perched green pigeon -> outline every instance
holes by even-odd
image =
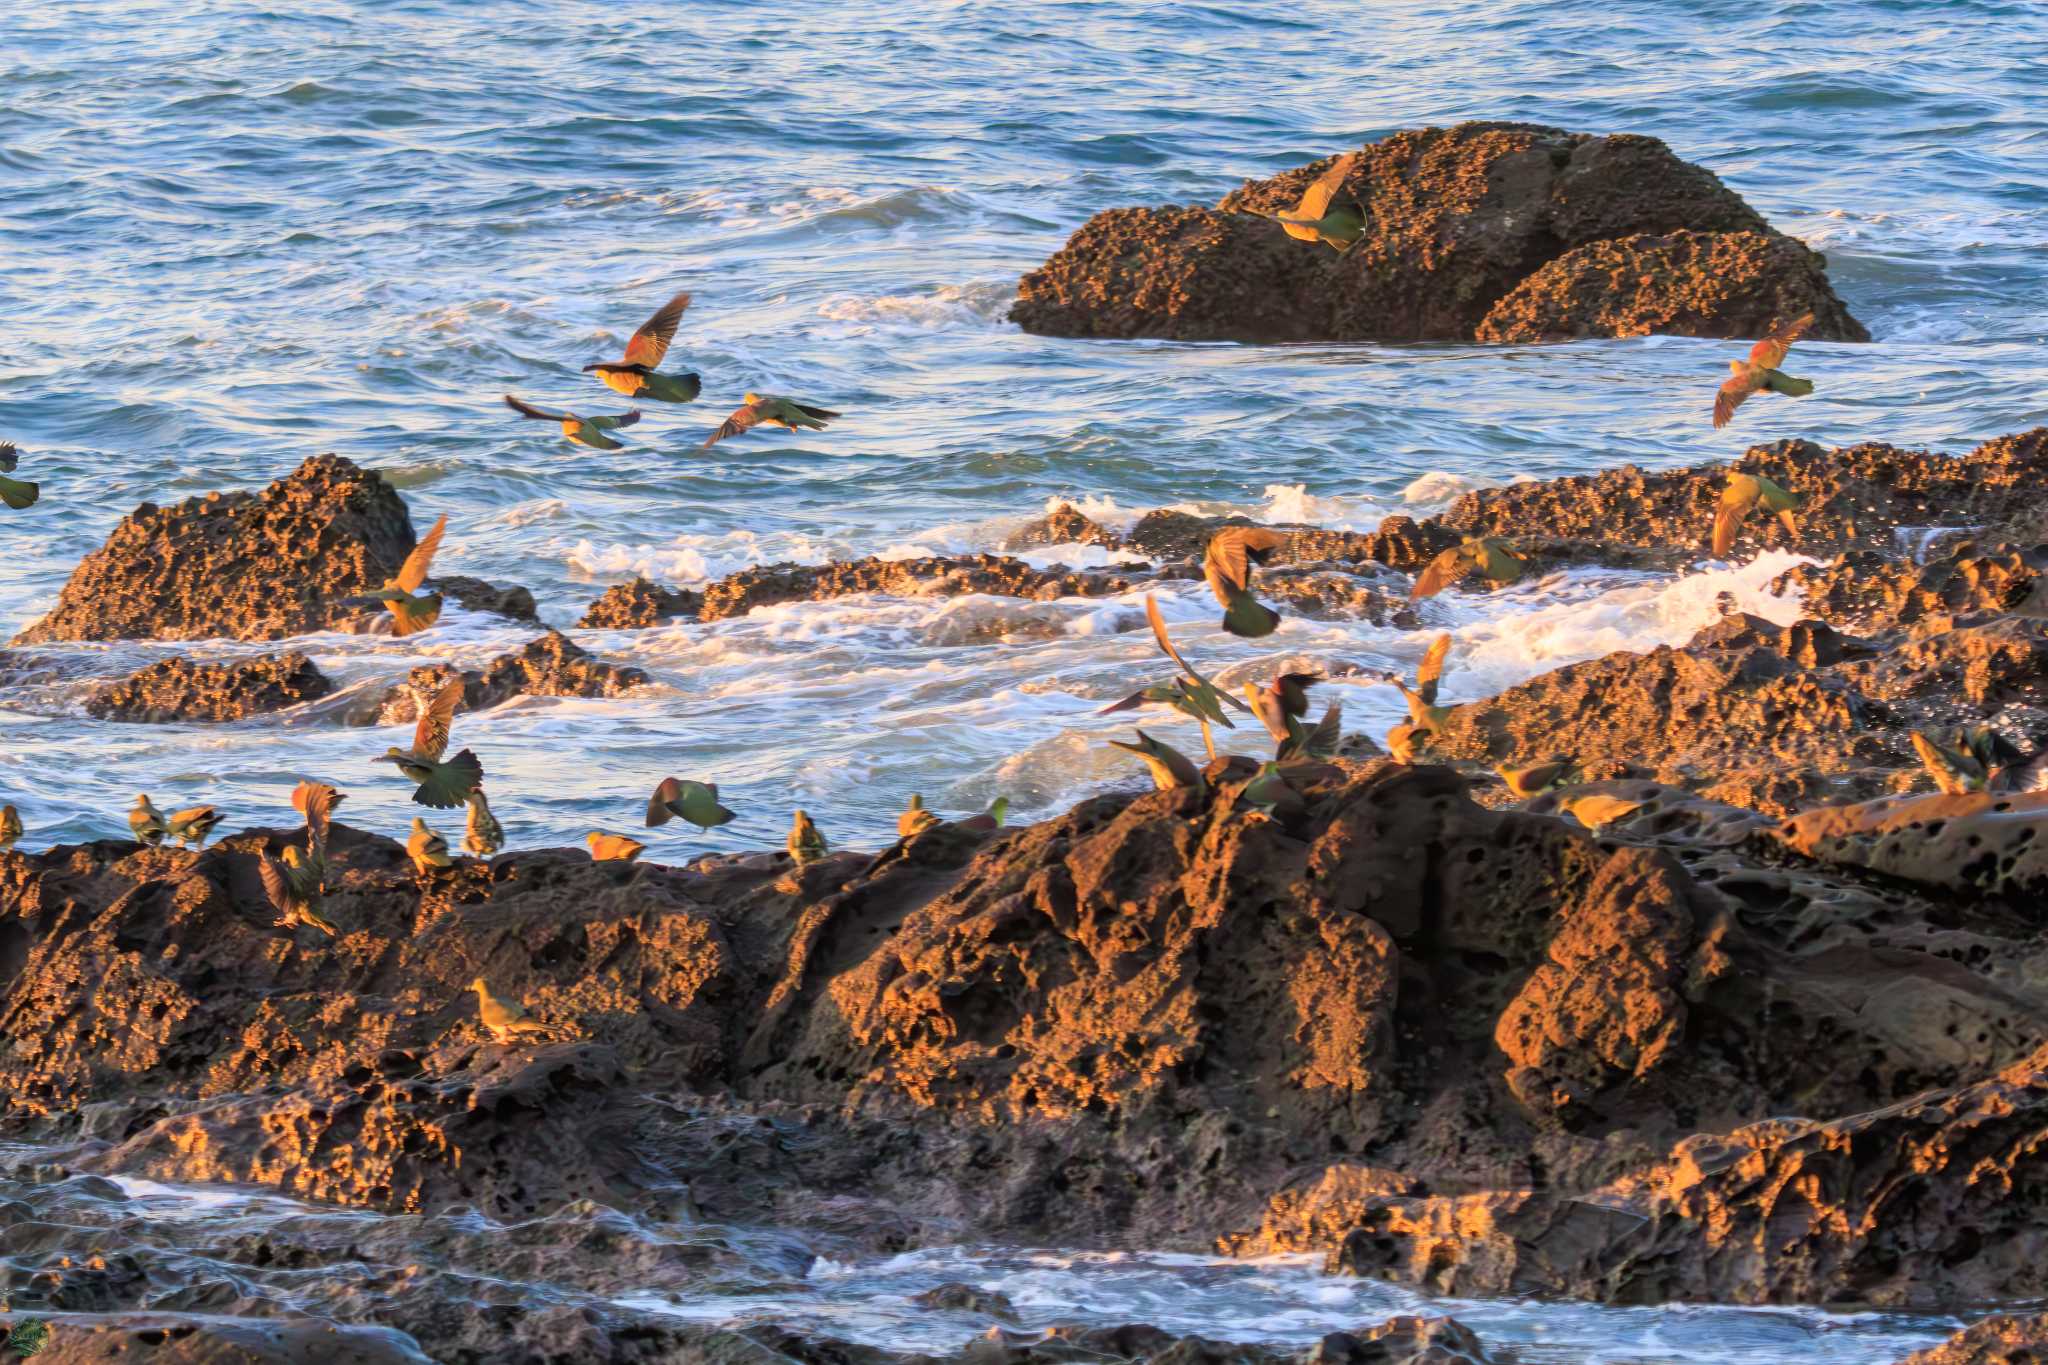
[[[1181,788],[1205,789],[1206,783],[1201,770],[1185,755],[1138,729],[1136,743],[1114,740],[1109,741],[1110,745],[1135,755],[1146,764],[1155,782],[1156,788],[1163,791]]]
[[[161,845],[167,833],[167,824],[162,814],[152,803],[146,794],[137,795],[135,807],[128,813],[128,822],[133,836],[137,842],[153,847]]]
[[[0,805],[0,851],[11,850],[24,833],[24,828],[18,812],[12,804]]]
[[[1204,577],[1224,610],[1223,627],[1226,632],[1245,638],[1259,638],[1272,634],[1280,620],[1279,613],[1259,601],[1250,588],[1253,565],[1263,565],[1270,554],[1288,541],[1287,534],[1259,527],[1228,527],[1212,536],[1204,552]]]
[[[678,292],[637,330],[627,344],[623,362],[598,362],[583,367],[585,373],[596,373],[609,388],[625,396],[669,403],[689,403],[701,393],[701,377],[693,372],[666,374],[656,372],[669,348],[681,318],[691,301],[689,292]]]
[[[18,447],[12,443],[0,443],[0,502],[16,510],[23,510],[35,504],[39,497],[39,484],[14,479],[3,476],[15,470],[18,463]]]
[[[412,747],[408,751],[393,747],[373,761],[395,763],[406,777],[419,784],[412,798],[417,803],[436,809],[453,809],[464,805],[469,793],[481,785],[484,774],[479,760],[466,748],[453,758],[443,761],[452,730],[452,717],[463,698],[464,682],[459,675],[451,679],[418,716]]]
[[[383,605],[392,615],[394,636],[404,637],[427,629],[437,621],[443,605],[441,593],[418,594],[418,590],[425,581],[446,529],[447,518],[444,514],[410,552],[398,572],[378,590],[347,599],[353,605]]]
[[[1410,591],[1411,601],[1432,596],[1476,573],[1481,574],[1492,588],[1517,582],[1528,569],[1528,561],[1504,540],[1496,537],[1468,537],[1460,545],[1444,550],[1426,566]]]
[[[203,848],[206,840],[222,819],[213,806],[203,805],[176,811],[165,821],[167,837],[182,847]]]
[[[503,829],[490,809],[485,792],[479,787],[468,794],[464,847],[467,852],[481,858],[489,858],[503,847]]]
[[[1918,731],[1912,731],[1910,737],[1915,750],[1939,791],[1953,796],[1984,790],[1989,782],[1985,765],[1975,752],[1966,747],[1952,749]]]
[[[426,875],[430,869],[452,866],[452,860],[446,839],[430,828],[421,817],[413,817],[406,850],[419,875]]]
[[[536,407],[508,394],[503,397],[506,404],[516,412],[529,419],[557,422],[565,438],[580,445],[601,450],[615,450],[623,448],[623,444],[609,436],[608,432],[637,423],[642,415],[637,408],[623,414],[582,417],[570,412],[552,412]]]
[[[825,856],[828,847],[825,838],[804,810],[798,809],[793,812],[792,825],[786,840],[786,848],[790,856],[798,867],[806,866]]]
[[[899,838],[908,838],[941,822],[938,816],[925,808],[921,795],[913,793],[910,797],[907,807],[899,816],[897,826]]]
[[[700,447],[708,448],[722,439],[742,433],[762,424],[780,426],[793,431],[801,428],[824,429],[830,421],[840,416],[839,412],[804,404],[782,396],[748,393],[744,395],[744,401]]]
[[[703,829],[711,829],[736,819],[734,812],[719,804],[717,785],[669,777],[660,782],[648,804],[645,819],[647,827],[660,827],[675,818],[681,818]]]
[[[1339,158],[1322,177],[1309,186],[1291,213],[1282,212],[1272,215],[1290,236],[1300,240],[1325,243],[1341,253],[1348,251],[1362,235],[1365,221],[1363,209],[1354,196],[1338,199],[1343,185],[1360,157],[1357,151]]]
[[[548,1030],[544,1025],[529,1016],[521,1003],[494,994],[483,977],[477,976],[470,985],[477,995],[480,1022],[495,1040],[501,1043],[522,1036],[544,1035]]]
[[[1800,504],[1798,496],[1766,477],[1731,470],[1718,504],[1712,535],[1712,546],[1715,557],[1725,557],[1733,547],[1743,519],[1754,508],[1760,505],[1768,512],[1775,514],[1791,538],[1796,540],[1798,527],[1792,511]]]
[[[338,932],[336,926],[321,914],[319,876],[310,869],[307,860],[296,846],[286,846],[281,852],[282,864],[266,856],[259,859],[258,870],[267,897],[278,916],[273,927],[311,927],[333,938]]]
[[[978,833],[992,833],[1002,826],[1006,818],[1009,799],[1005,796],[998,796],[985,811],[957,822],[961,828]]]
[[[1753,345],[1747,360],[1730,360],[1731,375],[1718,389],[1713,412],[1713,426],[1718,429],[1726,425],[1738,407],[1752,395],[1765,390],[1796,397],[1810,394],[1814,388],[1812,381],[1783,374],[1777,367],[1783,363],[1791,346],[1815,319],[1809,312],[1783,326]]]
[[[1568,759],[1547,762],[1520,768],[1500,766],[1495,769],[1511,793],[1518,797],[1530,798],[1554,788],[1572,785],[1580,780],[1581,772],[1575,760]]]

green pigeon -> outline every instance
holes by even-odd
[[[644,851],[645,845],[626,836],[600,831],[592,831],[586,837],[591,857],[595,861],[615,861],[632,862]]]
[[[1791,346],[1815,320],[1813,314],[1808,313],[1782,326],[1753,345],[1747,360],[1730,360],[1731,377],[1721,383],[1715,399],[1712,424],[1716,430],[1726,425],[1738,407],[1752,395],[1765,390],[1796,397],[1810,394],[1814,388],[1812,381],[1783,374],[1777,367],[1783,363]]]
[[[5,1342],[5,1347],[23,1360],[39,1354],[48,1344],[52,1333],[49,1324],[41,1318],[25,1316],[17,1320],[9,1330]]]
[[[484,790],[479,787],[468,794],[464,849],[478,858],[490,858],[503,847],[503,829],[490,809]]]
[[[162,814],[152,803],[146,794],[137,795],[135,807],[128,813],[128,822],[135,841],[151,847],[161,846],[167,832],[167,824]]]
[[[1790,538],[1796,541],[1798,527],[1792,511],[1800,504],[1798,496],[1765,476],[1731,470],[1718,503],[1712,535],[1713,552],[1717,558],[1725,558],[1733,546],[1744,518],[1752,509],[1760,505],[1768,512],[1775,514]]]
[[[165,821],[167,837],[182,847],[203,848],[206,840],[222,819],[213,806],[203,805],[176,811]]]
[[[1476,573],[1484,577],[1491,587],[1498,588],[1518,581],[1529,569],[1528,561],[1504,540],[1496,537],[1467,537],[1460,545],[1444,550],[1426,566],[1411,589],[1410,598],[1416,600],[1432,596]]]
[[[327,850],[333,810],[344,798],[333,785],[307,780],[298,784],[292,795],[292,803],[303,817],[306,834],[306,849],[304,858],[292,864],[304,881],[294,881],[294,889],[314,898],[324,894],[328,869]]]
[[[1111,746],[1133,754],[1147,765],[1158,789],[1162,791],[1186,788],[1205,791],[1206,783],[1202,771],[1185,755],[1168,745],[1151,737],[1141,730],[1136,730],[1137,743],[1114,740],[1108,741]]]
[[[12,804],[0,805],[0,852],[12,849],[24,833],[24,828],[17,810]]]
[[[725,824],[736,818],[733,812],[719,803],[717,785],[671,777],[663,780],[656,789],[647,806],[645,820],[647,827],[659,827],[678,817],[706,830]]]
[[[1433,735],[1440,732],[1452,714],[1454,708],[1437,704],[1439,685],[1444,664],[1453,638],[1446,632],[1432,642],[1418,665],[1416,686],[1411,688],[1399,678],[1386,679],[1401,692],[1408,708],[1411,725],[1415,731]]]
[[[1309,733],[1301,721],[1308,711],[1308,688],[1324,680],[1321,675],[1306,673],[1283,673],[1263,687],[1248,681],[1244,689],[1253,712],[1280,746],[1280,757],[1288,757],[1290,746],[1299,746]]]
[[[1910,737],[1915,750],[1939,791],[1953,796],[1985,790],[1990,780],[1984,761],[1965,744],[1953,749],[1943,745],[1919,731],[1912,731]]]
[[[410,552],[398,572],[376,591],[344,599],[352,605],[383,605],[392,615],[393,635],[404,637],[426,630],[438,621],[444,599],[440,593],[417,594],[425,581],[446,529],[447,518],[444,514]]]
[[[637,330],[627,344],[623,362],[599,362],[582,367],[585,373],[596,373],[609,388],[627,397],[679,404],[694,401],[701,392],[701,377],[695,372],[663,374],[656,371],[666,355],[682,315],[691,302],[691,294],[679,291]]]
[[[40,496],[38,483],[17,480],[3,476],[16,470],[18,462],[18,447],[11,443],[0,443],[0,502],[16,510],[23,510],[35,504]]]
[[[1322,177],[1309,186],[1291,213],[1284,212],[1272,214],[1289,236],[1300,240],[1325,243],[1341,253],[1347,252],[1362,237],[1365,220],[1363,208],[1354,197],[1337,198],[1361,153],[1354,152],[1339,158]]]
[[[1256,775],[1245,783],[1240,792],[1240,800],[1247,805],[1270,816],[1299,812],[1306,808],[1302,796],[1290,786],[1277,763],[1270,761],[1264,764]]]
[[[985,811],[957,822],[962,829],[978,833],[993,833],[1002,826],[1006,818],[1009,801],[1006,796],[998,796]]]
[[[744,395],[744,401],[704,443],[701,448],[708,448],[724,438],[740,434],[762,424],[780,426],[793,431],[801,428],[824,429],[830,421],[840,416],[840,412],[807,405],[782,396],[749,393]]]
[[[449,867],[453,862],[445,839],[427,825],[422,817],[412,818],[411,829],[406,848],[418,874],[426,875],[430,869]]]
[[[1581,771],[1575,760],[1566,759],[1517,768],[1500,766],[1495,769],[1513,795],[1523,798],[1531,798],[1551,789],[1575,784],[1581,779]]]
[[[1626,799],[1606,793],[1592,792],[1559,799],[1558,807],[1591,832],[1598,833],[1608,825],[1625,818],[1644,806],[1645,802]]]
[[[623,449],[623,443],[612,438],[607,432],[638,423],[642,415],[637,408],[622,414],[593,416],[586,418],[570,412],[552,412],[531,405],[507,393],[503,400],[514,411],[529,419],[557,422],[565,438],[580,445],[601,450]]]
[[[1391,728],[1387,736],[1387,748],[1390,756],[1400,763],[1412,765],[1423,756],[1422,751],[1428,747],[1434,731],[1414,722],[1402,722]]]
[[[925,808],[921,795],[912,793],[906,808],[899,816],[897,824],[899,838],[909,838],[941,822],[938,816]]]
[[[297,847],[288,845],[281,851],[282,864],[267,856],[259,858],[258,870],[266,895],[277,915],[272,927],[311,927],[333,938],[338,932],[336,926],[321,914],[319,879]]]
[[[828,846],[822,834],[804,810],[798,809],[793,812],[792,825],[786,840],[786,849],[797,867],[803,867],[825,856]]]
[[[1342,738],[1342,716],[1340,703],[1332,702],[1314,727],[1303,727],[1300,722],[1290,717],[1290,724],[1296,732],[1278,746],[1277,759],[1281,762],[1328,759],[1335,755]]]
[[[1149,593],[1146,598],[1147,617],[1158,646],[1180,670],[1182,676],[1169,683],[1152,685],[1103,709],[1102,715],[1146,705],[1168,705],[1196,720],[1201,726],[1207,752],[1211,760],[1216,756],[1210,726],[1215,723],[1234,730],[1234,724],[1222,710],[1225,702],[1241,712],[1252,713],[1252,708],[1220,689],[1187,662],[1172,643],[1155,600]]]
[[[1223,627],[1226,632],[1245,638],[1260,638],[1272,634],[1280,622],[1280,614],[1259,601],[1251,589],[1252,567],[1264,564],[1272,552],[1288,542],[1287,534],[1259,527],[1228,527],[1211,537],[1204,552],[1204,578],[1224,610]]]
[[[1985,773],[1985,789],[1997,793],[2017,793],[2041,790],[2048,779],[2048,746],[2029,756],[1992,726],[1981,724],[1958,734],[1958,741],[1975,759]]]
[[[451,759],[442,760],[450,739],[453,714],[463,698],[464,682],[459,675],[449,680],[438,695],[419,713],[411,749],[403,750],[393,747],[373,761],[393,763],[418,786],[412,798],[417,803],[436,809],[453,809],[464,805],[469,793],[481,785],[484,774],[479,760],[466,748]]]
[[[481,975],[471,982],[471,988],[477,993],[479,1020],[495,1041],[502,1043],[523,1036],[546,1035],[547,1027],[529,1016],[521,1003],[496,995]]]

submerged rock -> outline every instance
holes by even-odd
[[[1010,535],[1003,544],[1005,550],[1025,549],[1074,543],[1099,545],[1111,549],[1118,548],[1122,542],[1118,535],[1085,515],[1069,503],[1061,503],[1045,516],[1034,520]]]
[[[409,723],[417,717],[419,706],[459,674],[464,680],[463,711],[482,711],[522,696],[583,697],[615,697],[651,681],[647,672],[634,666],[614,664],[597,658],[558,631],[551,630],[518,650],[492,659],[482,670],[458,670],[447,664],[425,665],[412,669],[405,681],[386,691],[373,710],[357,718],[358,723],[388,725]]]
[[[1107,596],[1129,591],[1138,579],[1112,572],[1072,571],[1059,566],[1044,571],[1009,556],[982,555],[895,560],[867,559],[818,565],[785,564],[741,570],[706,587],[699,617],[709,621],[744,615],[757,607],[867,593],[885,593],[903,596],[955,596],[973,593],[1047,600],[1068,596]]]
[[[1023,278],[1010,318],[1029,331],[1058,336],[1242,341],[1471,340],[1487,327],[1504,338],[1541,326],[1603,336],[1667,329],[1691,334],[1734,335],[1777,302],[1818,313],[1814,337],[1848,340],[1868,339],[1828,286],[1818,256],[1774,230],[1710,172],[1680,160],[1658,139],[1629,135],[1589,136],[1531,124],[1470,123],[1399,132],[1363,148],[1339,192],[1364,208],[1364,236],[1345,254],[1292,239],[1266,214],[1292,209],[1305,189],[1336,163],[1331,157],[1234,190],[1215,207],[1127,208],[1098,213],[1040,268]],[[1612,281],[1625,256],[1639,273],[1625,296]]]
[[[120,681],[99,687],[85,703],[86,713],[98,719],[129,722],[230,721],[285,708],[330,694],[334,685],[305,654],[295,652],[219,663],[199,663],[177,656],[148,666]]]

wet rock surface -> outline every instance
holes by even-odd
[[[1139,580],[1117,572],[1070,571],[1059,566],[1045,571],[1011,557],[984,554],[891,560],[871,559],[812,566],[778,565],[742,570],[706,587],[699,618],[710,621],[743,615],[758,607],[868,593],[886,593],[903,596],[955,596],[973,593],[1046,600],[1068,596],[1107,596],[1129,591]]]
[[[1980,1321],[1941,1345],[1908,1357],[1901,1365],[2039,1365],[2048,1358],[2048,1313],[2022,1316],[1999,1314]]]
[[[1818,256],[1774,230],[1710,172],[1681,160],[1658,139],[1622,134],[1594,137],[1531,124],[1468,123],[1399,132],[1363,148],[1338,193],[1361,204],[1366,227],[1347,253],[1290,238],[1268,214],[1293,210],[1302,193],[1336,163],[1334,156],[1234,190],[1213,207],[1116,208],[1095,216],[1038,270],[1023,277],[1010,317],[1028,331],[1057,336],[1254,341],[1525,339],[1530,336],[1633,335],[1652,330],[1718,336],[1745,334],[1777,304],[1816,311],[1815,337],[1862,341],[1868,336],[1833,294]]]
[[[492,659],[482,670],[458,670],[447,664],[421,666],[410,671],[405,681],[389,689],[371,710],[358,717],[358,724],[406,724],[416,719],[420,707],[458,674],[464,679],[463,711],[483,711],[522,696],[595,698],[619,696],[650,681],[644,669],[602,661],[558,631],[550,631],[520,649]]]
[[[579,627],[613,629],[648,628],[676,618],[695,619],[702,606],[702,595],[686,590],[669,589],[640,576],[625,583],[613,585],[594,601],[577,623]]]
[[[131,722],[226,722],[277,710],[329,695],[334,685],[306,655],[297,652],[222,663],[200,663],[176,656],[145,667],[120,681],[99,687],[84,704],[87,713],[97,719]]]

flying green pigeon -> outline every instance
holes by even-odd
[[[1245,638],[1259,638],[1272,634],[1280,620],[1279,613],[1259,601],[1250,588],[1253,565],[1263,565],[1272,552],[1288,542],[1287,534],[1260,527],[1227,527],[1211,537],[1204,551],[1204,577],[1224,610],[1223,627],[1226,632]]]
[[[16,510],[23,510],[35,504],[39,497],[39,484],[3,477],[16,469],[18,462],[18,447],[12,443],[0,443],[0,502]]]
[[[484,791],[479,787],[468,794],[464,847],[467,852],[481,858],[490,858],[503,847],[503,831],[499,822],[491,811]]]
[[[1414,731],[1430,734],[1438,733],[1451,716],[1454,708],[1436,704],[1441,674],[1452,640],[1449,633],[1437,637],[1428,648],[1418,666],[1416,686],[1412,689],[1399,679],[1390,677],[1385,680],[1402,692]]]
[[[609,388],[628,397],[680,404],[694,401],[701,392],[701,377],[694,372],[662,374],[656,370],[665,357],[682,316],[692,300],[688,292],[678,292],[651,317],[630,338],[622,362],[598,362],[583,367],[585,373],[596,373]]]
[[[12,849],[25,831],[17,810],[12,804],[0,805],[0,852]]]
[[[1108,741],[1111,746],[1133,754],[1146,764],[1159,791],[1181,788],[1192,788],[1199,792],[1206,790],[1206,783],[1201,770],[1185,755],[1166,744],[1151,737],[1141,730],[1136,730],[1137,743],[1115,740]]]
[[[303,817],[306,834],[306,851],[303,859],[287,861],[296,871],[293,886],[295,890],[316,900],[325,891],[328,868],[327,852],[333,809],[345,798],[332,785],[308,780],[297,785],[292,796],[292,803]]]
[[[352,605],[383,605],[392,615],[394,636],[404,637],[427,629],[437,621],[443,605],[441,593],[416,594],[425,581],[446,529],[445,513],[410,552],[398,572],[376,591],[344,599]]]
[[[762,424],[775,425],[794,431],[800,428],[824,429],[830,421],[840,416],[840,412],[807,405],[785,397],[750,393],[744,394],[744,404],[732,413],[716,431],[703,442],[702,448],[708,448],[722,439],[742,433]]]
[[[1247,805],[1270,816],[1305,810],[1305,803],[1301,795],[1290,786],[1277,763],[1269,761],[1262,766],[1259,772],[1245,783],[1240,792],[1240,800]]]
[[[1730,360],[1731,375],[1718,389],[1713,412],[1713,426],[1718,429],[1726,425],[1738,407],[1753,394],[1766,390],[1795,397],[1809,395],[1815,389],[1812,381],[1783,374],[1777,367],[1783,363],[1791,346],[1814,320],[1813,314],[1807,313],[1780,328],[1754,344],[1746,360]]]
[[[477,976],[470,985],[478,997],[479,1019],[486,1030],[500,1043],[522,1036],[545,1035],[548,1031],[545,1025],[530,1017],[521,1003],[494,994],[482,976]]]
[[[1363,234],[1364,210],[1355,197],[1337,198],[1361,153],[1353,152],[1339,158],[1322,177],[1309,186],[1291,213],[1276,213],[1272,215],[1290,236],[1300,240],[1323,242],[1341,253],[1348,251]]]
[[[921,795],[913,793],[910,797],[907,807],[899,816],[897,824],[899,838],[908,838],[940,823],[939,817],[925,808]]]
[[[165,821],[167,837],[182,847],[203,848],[206,840],[222,819],[213,806],[203,805],[176,811]]]
[[[336,926],[321,914],[319,878],[310,868],[297,847],[288,845],[281,851],[282,864],[266,855],[259,859],[258,870],[266,895],[277,915],[273,927],[311,927],[333,938],[338,932]]]
[[[1296,733],[1280,743],[1276,757],[1282,763],[1310,760],[1327,759],[1335,755],[1342,738],[1342,721],[1341,704],[1332,701],[1315,727],[1304,727],[1290,716],[1290,723]]]
[[[430,869],[452,866],[452,860],[446,840],[426,824],[423,818],[417,816],[412,819],[411,830],[407,843],[407,851],[419,875],[426,875]]]
[[[464,805],[470,792],[480,786],[484,775],[480,762],[468,748],[461,751],[452,759],[441,761],[451,736],[453,714],[463,698],[464,681],[459,675],[450,679],[437,696],[419,712],[412,748],[406,751],[393,747],[373,761],[395,763],[404,775],[418,784],[412,800],[429,808],[452,809]]]
[[[167,824],[162,814],[152,803],[146,794],[137,795],[135,807],[128,813],[128,822],[135,841],[151,847],[161,846],[167,832]]]
[[[1512,794],[1518,797],[1530,798],[1554,788],[1572,785],[1580,780],[1581,772],[1575,760],[1568,759],[1543,763],[1519,768],[1497,767],[1496,771]]]
[[[637,423],[642,415],[637,408],[622,414],[582,417],[570,412],[552,412],[531,405],[507,393],[503,399],[514,411],[529,419],[557,422],[565,438],[580,445],[601,450],[615,450],[623,448],[623,444],[609,436],[608,432]]]
[[[1528,569],[1528,561],[1504,540],[1496,537],[1468,537],[1458,546],[1444,550],[1426,566],[1411,589],[1410,598],[1416,600],[1432,596],[1476,573],[1482,575],[1491,587],[1501,587],[1518,581]]]
[[[798,809],[793,812],[792,825],[786,840],[786,849],[797,867],[804,867],[826,855],[827,841],[805,811]]]
[[[1433,731],[1415,722],[1402,722],[1389,729],[1387,737],[1387,748],[1390,756],[1400,763],[1412,765],[1423,756],[1422,751],[1429,746]]]
[[[1718,504],[1712,535],[1713,552],[1717,558],[1725,557],[1733,547],[1743,519],[1754,508],[1760,505],[1767,511],[1776,515],[1790,537],[1796,540],[1798,527],[1792,511],[1800,504],[1798,496],[1766,477],[1731,470]]]
[[[1307,673],[1285,673],[1276,676],[1266,687],[1247,681],[1244,688],[1253,712],[1280,746],[1284,757],[1289,746],[1300,743],[1309,732],[1301,722],[1308,709],[1308,688],[1323,681],[1322,675]]]
[[[1217,687],[1189,664],[1173,645],[1155,600],[1149,593],[1146,598],[1146,613],[1156,642],[1162,651],[1181,670],[1181,676],[1169,683],[1151,685],[1103,709],[1101,713],[1107,714],[1146,705],[1167,705],[1196,720],[1201,727],[1208,755],[1213,760],[1215,751],[1210,729],[1211,723],[1236,728],[1222,710],[1225,702],[1241,712],[1250,713],[1252,708]]]
[[[656,789],[647,806],[645,820],[647,827],[659,827],[679,817],[705,830],[725,824],[736,818],[733,812],[719,803],[717,785],[671,777],[663,780]]]

